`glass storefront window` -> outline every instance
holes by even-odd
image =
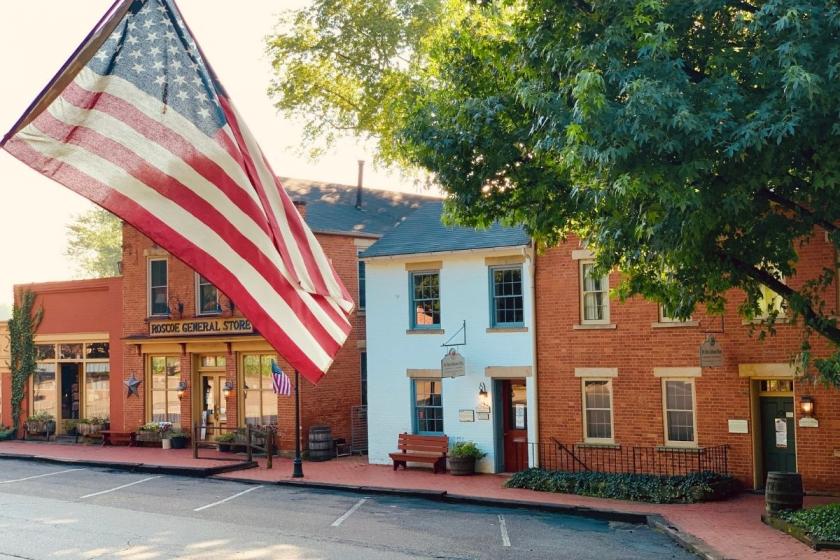
[[[180,421],[180,401],[177,395],[177,388],[180,381],[180,358],[172,356],[154,356],[150,358],[151,374],[151,383],[150,387],[152,408],[151,413],[151,420],[155,422],[167,421],[177,425]]]
[[[87,359],[105,359],[109,358],[109,343],[105,342],[100,342],[98,343],[90,343],[85,345],[85,354]]]
[[[110,409],[109,404],[109,388],[110,366],[108,363],[87,363],[85,371],[85,414],[87,418],[108,418]]]
[[[57,400],[56,369],[56,364],[38,364],[33,375],[33,398],[32,409],[33,413],[46,412],[55,416]]]
[[[277,358],[273,355],[246,355],[243,359],[243,370],[245,397],[245,423],[251,425],[270,425],[277,424],[278,418],[278,402],[273,390],[271,368],[271,363]]]
[[[55,359],[56,355],[56,349],[55,345],[51,344],[40,344],[35,346],[36,361],[50,360]]]
[[[226,357],[224,356],[205,355],[201,357],[200,362],[200,367],[205,368],[222,368],[226,366]]]
[[[64,360],[81,360],[83,356],[83,350],[82,352],[83,344],[60,344],[59,347],[59,359]]]

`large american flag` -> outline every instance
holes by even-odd
[[[119,0],[2,142],[6,150],[23,162],[119,216],[209,280],[234,301],[248,319],[288,362],[314,383],[321,379],[349,334],[353,301],[319,244],[272,171],[263,154],[207,62],[172,0]]]

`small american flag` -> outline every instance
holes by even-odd
[[[285,374],[276,362],[272,361],[271,365],[273,382],[273,389],[275,394],[286,396],[290,396],[291,392],[291,382],[289,376]]]
[[[199,273],[227,295],[282,357],[310,381],[320,381],[352,329],[348,317],[355,304],[315,237],[280,184],[256,142],[209,65],[173,0],[118,0],[3,140],[0,146],[26,164],[122,218]]]

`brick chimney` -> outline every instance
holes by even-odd
[[[307,201],[300,199],[292,201],[295,207],[303,219],[306,220],[307,212],[307,207],[306,209]]]

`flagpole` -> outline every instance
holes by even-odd
[[[293,464],[293,469],[292,478],[301,478],[304,476],[302,468],[301,449],[301,435],[300,414],[299,391],[299,373],[297,369],[295,369],[295,456]]]

